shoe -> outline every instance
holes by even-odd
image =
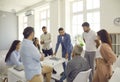
[[[52,72],[54,74],[56,74],[57,73],[54,68]]]

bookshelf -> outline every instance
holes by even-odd
[[[113,51],[117,54],[115,55],[120,56],[120,33],[110,33],[110,36],[112,40],[112,45]]]

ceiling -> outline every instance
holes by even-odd
[[[5,11],[12,12],[14,12],[12,13],[17,12],[25,8],[33,5],[43,0],[0,0],[0,10]]]

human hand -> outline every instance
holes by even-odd
[[[55,52],[52,54],[56,56],[56,52]]]
[[[68,59],[68,53],[66,53],[65,58],[66,59]]]
[[[41,44],[44,44],[44,41],[40,41]]]
[[[73,52],[72,54],[72,58],[75,56]]]
[[[44,54],[42,52],[41,55],[40,61],[43,61],[44,59]]]

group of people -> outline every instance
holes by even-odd
[[[82,51],[83,53],[83,48],[81,45],[77,44],[73,47],[72,42],[71,44],[71,39],[70,35],[66,33],[62,27],[61,26],[58,30],[59,34],[57,38],[57,41],[55,50],[54,54],[51,45],[51,34],[47,32],[47,27],[43,26],[42,29],[43,33],[40,37],[40,44],[38,38],[34,37],[34,28],[32,27],[26,27],[23,32],[24,40],[23,38],[22,44],[19,40],[15,40],[12,44],[6,56],[5,61],[6,62],[8,66],[18,65],[22,65],[25,67],[24,68],[26,79],[29,82],[43,82],[43,76],[47,77],[46,78],[46,82],[50,82],[52,71],[53,73],[53,68],[49,66],[41,65],[41,63],[40,62],[44,60],[44,56],[52,55],[56,55],[58,49],[60,44],[61,44],[62,48],[62,57],[69,60],[68,61],[67,65],[64,61],[63,66],[64,71],[59,81],[59,82],[63,82],[64,79],[67,79],[67,82],[73,82],[73,81],[79,72],[84,71],[88,71],[86,70],[92,69],[92,70],[89,77],[89,82],[108,82],[108,81],[112,75],[112,67],[111,67],[116,60],[116,56],[112,50],[111,40],[109,35],[107,31],[103,29],[97,32],[97,33],[90,29],[90,26],[88,22],[84,22],[82,25],[84,32],[82,36],[83,36],[83,39],[86,45],[84,57],[81,56]],[[40,45],[41,43],[42,47],[42,51],[41,52]]]

